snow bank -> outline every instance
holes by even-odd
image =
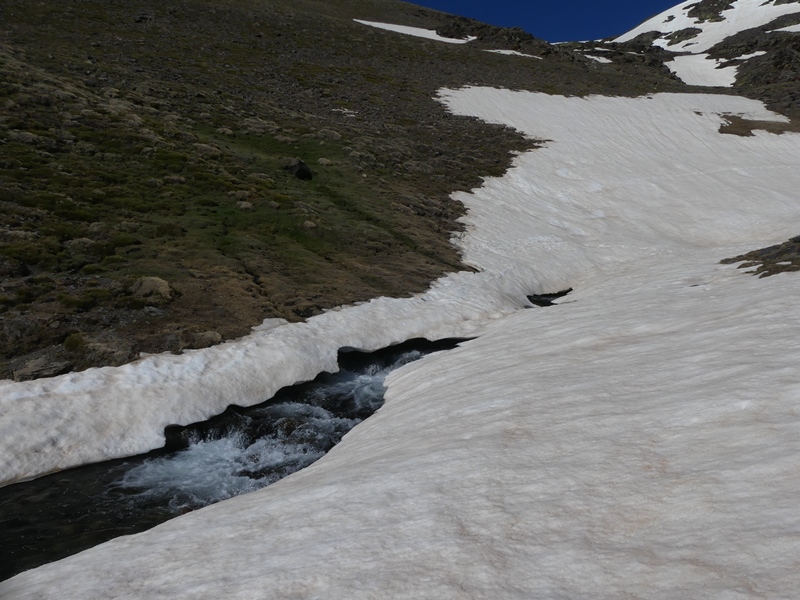
[[[478,38],[470,37],[463,39],[457,39],[444,37],[437,34],[435,30],[430,30],[414,27],[361,20],[355,19],[353,21],[366,25],[407,35],[443,42],[457,44],[464,44]]]
[[[614,40],[616,42],[630,41],[641,34],[656,31],[665,35],[655,41],[654,45],[677,52],[703,53],[730,36],[745,30],[765,25],[785,14],[800,13],[800,7],[794,2],[776,5],[773,0],[732,0],[732,8],[720,13],[724,20],[702,22],[687,15],[698,0],[689,0],[667,10]],[[671,46],[665,36],[687,28],[699,28],[701,32],[698,36]]]
[[[185,515],[145,533],[119,539],[0,584],[2,598],[151,598],[534,598],[793,598],[800,584],[798,518],[800,427],[796,296],[800,281],[789,274],[758,280],[716,261],[760,244],[781,241],[797,233],[800,135],[757,132],[752,138],[718,134],[722,113],[773,119],[757,102],[724,96],[660,95],[644,98],[569,98],[487,89],[442,92],[443,101],[455,112],[511,125],[548,144],[519,158],[508,175],[457,197],[469,206],[462,246],[467,261],[485,271],[446,277],[422,298],[373,303],[328,314],[218,351],[229,364],[206,363],[211,382],[226,378],[236,395],[263,374],[250,368],[281,354],[301,356],[295,345],[320,356],[347,339],[377,344],[416,327],[420,333],[458,329],[457,316],[485,324],[517,301],[522,289],[577,287],[559,306],[515,312],[484,327],[481,337],[456,350],[426,358],[391,375],[386,405],[318,463],[264,490]],[[25,403],[74,402],[70,397],[29,395]],[[164,373],[138,367],[156,391]],[[166,404],[182,387],[176,381],[160,392]],[[189,384],[180,367],[170,371]],[[67,379],[51,382],[66,389]]]
[[[286,325],[265,331],[254,331],[250,336],[212,348],[176,355],[158,354],[121,367],[97,369],[29,382],[0,381],[0,483],[7,483],[82,464],[142,453],[164,445],[163,429],[170,424],[187,424],[208,418],[234,403],[246,407],[266,400],[282,387],[314,378],[320,371],[338,371],[337,351],[344,346],[370,351],[417,337],[441,338],[470,336],[486,322],[527,305],[526,294],[541,291],[542,282],[529,270],[521,273],[487,274],[456,273],[435,283],[429,291],[411,299],[380,298],[358,306],[325,312],[303,324]]]

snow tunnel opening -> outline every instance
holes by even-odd
[[[564,297],[573,291],[573,287],[568,289],[553,293],[528,295],[527,298],[531,304],[541,307],[546,307],[555,305],[555,300]]]

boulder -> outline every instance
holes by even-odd
[[[290,158],[285,161],[283,168],[296,177],[302,180],[310,181],[313,177],[313,174],[309,166],[304,162],[298,158]]]

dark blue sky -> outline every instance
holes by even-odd
[[[412,3],[454,14],[465,16],[496,25],[509,27],[516,26],[521,27],[537,37],[553,42],[587,40],[619,35],[631,29],[645,20],[677,4],[679,0],[488,0],[411,0]]]

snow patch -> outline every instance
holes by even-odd
[[[588,58],[594,61],[604,64],[610,64],[614,62],[610,59],[604,57],[585,54],[586,58]]]
[[[416,37],[454,44],[465,44],[478,38],[471,36],[464,39],[456,39],[444,37],[437,34],[435,30],[429,30],[421,28],[392,24],[354,19],[354,21],[365,25]]]
[[[540,60],[543,60],[543,57],[523,53],[516,51],[512,50],[500,49],[494,50],[484,50],[487,52],[513,56],[518,56],[532,58]]]
[[[765,55],[768,52],[764,51],[757,51],[752,53],[740,56],[733,60],[750,60],[748,59],[754,58]]]
[[[666,62],[666,66],[684,82],[690,85],[721,87],[733,87],[737,77],[739,65],[731,65],[729,60],[715,59],[710,58],[708,54],[700,54],[698,55],[686,55],[674,57],[672,61]],[[731,60],[741,61],[765,55],[766,51],[758,51],[741,56]]]
[[[732,87],[736,80],[737,66],[721,67],[724,61],[709,58],[707,54],[677,56],[664,64],[685,83],[690,85],[720,87]]]
[[[795,24],[797,25],[793,25],[774,30],[770,31],[770,33],[775,32],[783,32],[796,33],[800,33],[800,24]]]

